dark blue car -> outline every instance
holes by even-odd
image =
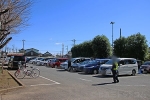
[[[100,65],[104,64],[111,59],[97,59],[92,61],[91,61],[83,67],[82,71],[83,69],[83,73],[84,72],[87,74],[98,74]]]
[[[79,63],[75,63],[72,65],[73,71],[76,71],[74,72],[79,71],[80,71],[80,66],[84,66],[85,64],[89,63],[90,60],[87,60]]]

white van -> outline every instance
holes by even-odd
[[[137,60],[133,58],[118,58],[117,57],[119,66],[118,69],[118,75],[128,75],[126,74],[132,75],[136,75],[137,72],[138,74],[138,67]],[[111,72],[112,66],[112,60],[110,60],[104,64],[100,66],[99,71],[100,74],[103,75],[112,75],[112,70]]]

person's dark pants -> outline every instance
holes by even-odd
[[[118,75],[118,74],[116,70],[112,70],[113,77],[113,81],[116,83],[117,82],[119,82]]]

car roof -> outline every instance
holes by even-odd
[[[116,59],[123,60],[130,59],[137,60],[134,58],[118,58]]]
[[[109,59],[94,59],[97,60],[111,60]]]
[[[78,57],[76,58],[72,58],[75,59],[84,59],[82,58],[87,59],[91,59],[87,57]]]

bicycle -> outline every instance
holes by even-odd
[[[31,76],[29,77],[35,78],[39,77],[40,73],[40,70],[37,68],[33,68],[35,67],[30,66],[30,70],[27,70],[26,67],[29,67],[24,64],[23,66],[20,62],[18,65],[19,68],[18,69],[14,74],[16,78],[22,78],[22,79],[26,76]]]

